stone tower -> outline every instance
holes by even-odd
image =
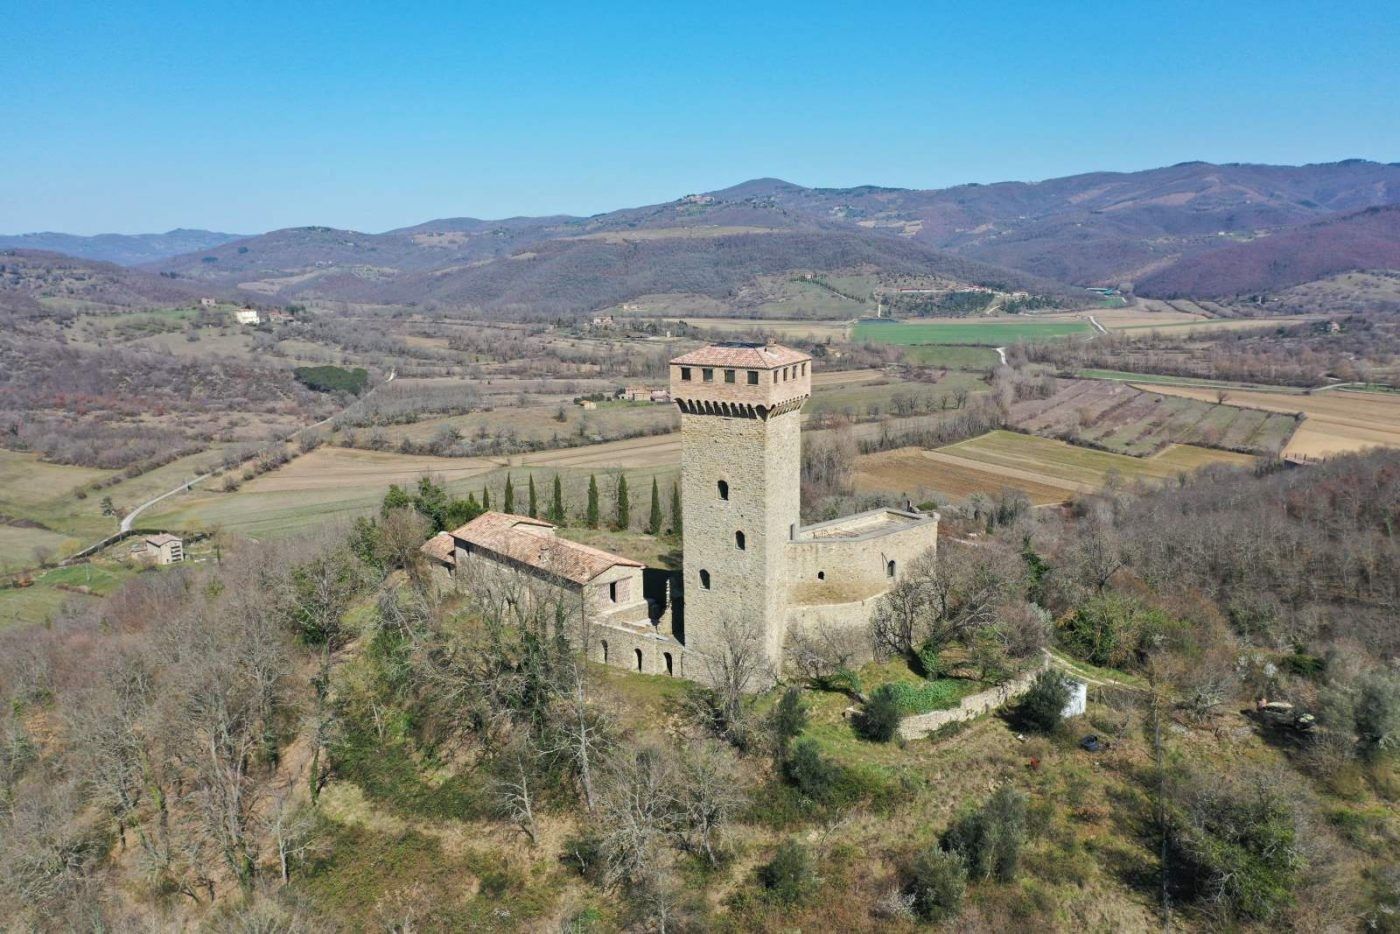
[[[787,546],[796,533],[800,508],[800,409],[811,393],[811,357],[795,350],[770,344],[719,344],[683,355],[670,361],[670,392],[681,413],[681,484],[684,537],[684,637],[689,677],[706,680],[707,661],[720,653],[726,623],[731,620],[753,632],[775,672],[780,667],[786,626]]]

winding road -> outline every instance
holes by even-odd
[[[186,491],[213,476],[213,472],[206,472],[187,481],[137,506],[122,517],[119,526],[119,532],[74,554],[67,560],[72,561],[86,556],[104,547],[111,542],[130,532],[136,519],[145,511],[156,504],[170,497]],[[396,371],[391,371],[383,383],[377,385],[362,397],[339,411],[317,422],[294,430],[282,439],[282,443],[287,443],[304,433],[324,426],[362,402],[381,387],[393,381],[396,376]]]

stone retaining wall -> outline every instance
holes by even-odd
[[[899,736],[905,740],[922,738],[948,724],[972,719],[996,709],[1027,691],[1039,673],[1049,665],[1050,656],[1045,652],[1040,663],[1012,680],[982,692],[963,698],[958,707],[909,716],[900,721]]]

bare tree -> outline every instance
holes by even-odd
[[[690,850],[703,853],[712,866],[718,863],[717,853],[723,833],[747,801],[738,764],[732,751],[713,739],[682,745],[678,759],[679,773],[675,798],[681,817],[681,842]]]
[[[502,767],[503,773],[496,786],[496,793],[505,816],[519,827],[527,836],[532,846],[537,843],[537,827],[535,813],[535,789],[534,768],[540,753],[533,746],[527,734],[521,733],[516,736],[504,753]]]

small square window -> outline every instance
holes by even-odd
[[[735,383],[736,379],[736,372],[730,368],[725,371],[724,379],[726,383],[731,384]]]
[[[682,367],[680,370],[680,377],[682,381],[691,381],[692,377],[691,372],[691,368],[687,367]]]
[[[702,368],[702,378],[704,382],[713,382],[714,376],[714,372],[712,368]]]
[[[759,375],[757,371],[749,370],[751,371],[747,371],[747,385],[757,385],[759,382]]]

